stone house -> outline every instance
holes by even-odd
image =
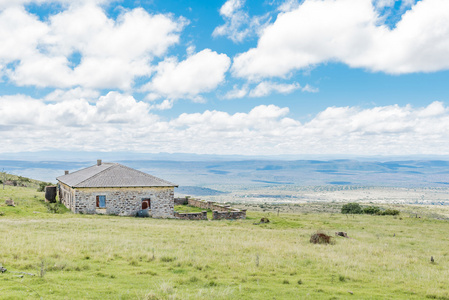
[[[134,216],[141,210],[148,210],[150,216],[157,218],[174,218],[174,188],[178,186],[167,181],[117,163],[103,163],[99,159],[96,165],[71,173],[66,170],[65,175],[57,177],[58,183],[59,199],[64,205],[75,213],[94,214],[110,214],[126,216]]]

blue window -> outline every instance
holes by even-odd
[[[102,195],[98,195],[100,196],[96,196],[96,207],[99,208],[105,208],[106,206],[106,196]]]

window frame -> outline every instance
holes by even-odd
[[[106,195],[96,195],[96,208],[101,209],[102,209],[106,208]],[[100,206],[101,202],[100,204],[100,197],[104,197],[104,206]]]
[[[146,203],[148,204],[147,208],[144,209],[152,210],[151,209],[151,198],[141,198],[141,208],[143,211],[144,207],[143,209],[143,204]]]

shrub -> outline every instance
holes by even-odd
[[[64,206],[62,204],[58,203],[45,203],[45,204],[49,213],[60,214],[64,213],[66,210]]]
[[[318,233],[313,234],[310,239],[310,243],[317,244],[330,244],[331,242],[332,237],[323,233],[317,232]]]
[[[373,206],[369,206],[371,207],[367,207],[363,208],[363,213],[365,214],[369,214],[373,215],[375,214],[379,214],[381,213],[381,209],[379,207]]]
[[[346,214],[362,214],[363,212],[361,206],[357,203],[349,203],[342,206],[341,213]]]
[[[40,182],[39,184],[39,188],[36,190],[39,192],[43,192],[45,191],[45,187],[48,185],[52,185],[51,184],[44,182]]]
[[[400,214],[399,210],[390,209],[386,209],[386,210],[382,212],[382,215],[394,215],[392,216],[398,215]]]
[[[23,182],[31,182],[29,178],[24,177],[20,176],[18,176],[18,181]]]

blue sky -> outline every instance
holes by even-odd
[[[12,1],[0,0],[0,137],[3,141],[0,153],[46,151],[112,151],[150,153],[166,152],[177,153],[261,155],[295,154],[412,155],[449,155],[449,111],[447,106],[449,70],[449,0],[333,0],[201,1],[25,0]]]

